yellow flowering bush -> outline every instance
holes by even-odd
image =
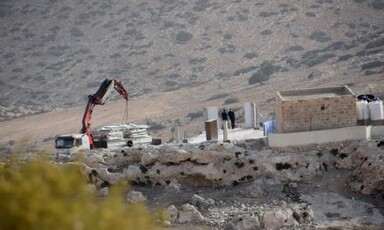
[[[85,180],[78,165],[68,164],[59,165],[45,160],[39,159],[23,161],[13,159],[0,163],[0,229],[9,229],[16,230],[27,229],[46,230],[61,229],[86,230],[111,229],[115,230],[126,229],[156,229],[156,219],[161,217],[160,212],[156,214],[152,213],[142,204],[129,204],[125,203],[123,194],[127,187],[122,185],[112,186],[110,194],[106,197],[96,197],[92,188]]]

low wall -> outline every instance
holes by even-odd
[[[384,136],[384,126],[356,126],[350,127],[324,130],[304,132],[288,133],[283,134],[281,133],[268,134],[268,145],[271,147],[280,147],[295,146],[317,144],[321,144],[333,142],[339,142],[351,140],[359,140],[368,139],[375,136]]]
[[[384,126],[372,126],[371,129],[371,137],[380,136],[384,136]]]

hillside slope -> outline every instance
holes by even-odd
[[[275,91],[293,88],[348,84],[358,93],[370,91],[384,95],[381,85],[384,66],[384,2],[380,0],[318,0],[311,3],[293,0],[281,1],[256,1],[236,0],[230,1],[208,0],[186,1],[164,0],[159,1],[75,0],[15,0],[2,0],[0,6],[0,121],[62,108],[84,105],[88,94],[94,93],[103,79],[112,78],[121,79],[132,97],[197,87],[198,94],[206,99],[215,98],[227,99],[233,97],[244,99],[251,98],[255,101],[269,100]],[[190,103],[197,102],[192,96]]]

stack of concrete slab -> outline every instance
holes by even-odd
[[[100,141],[106,143],[105,147],[110,148],[122,148],[127,146],[127,144],[130,145],[137,146],[150,144],[152,141],[152,137],[148,135],[147,130],[150,127],[146,125],[126,124],[121,124],[123,125],[105,126],[94,131],[93,135],[95,140]]]

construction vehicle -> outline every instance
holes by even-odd
[[[70,156],[77,152],[81,150],[93,149],[103,145],[99,144],[95,142],[92,134],[90,128],[90,122],[92,113],[94,106],[99,105],[103,105],[107,100],[109,95],[113,88],[128,102],[128,95],[121,82],[116,80],[105,79],[95,94],[88,96],[88,101],[83,117],[82,122],[82,126],[80,134],[70,134],[57,137],[55,141],[56,157],[63,156]],[[126,108],[123,120],[127,117],[127,105]]]

